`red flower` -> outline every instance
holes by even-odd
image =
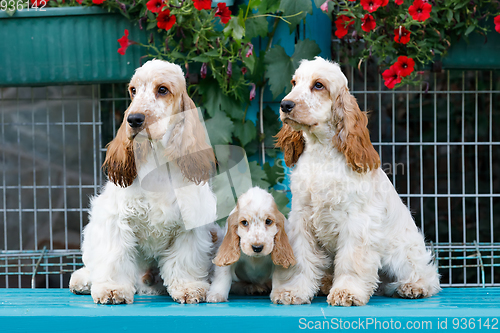
[[[227,8],[225,3],[222,2],[217,4],[217,9],[215,13],[215,16],[220,17],[220,19],[223,24],[227,24],[231,18],[231,11]]]
[[[405,77],[409,75],[414,71],[414,67],[415,63],[413,59],[406,56],[400,56],[397,61],[393,66],[395,70],[400,77]]]
[[[83,0],[77,0],[75,1],[81,5],[83,2]]]
[[[102,3],[106,0],[92,0],[93,3],[97,5],[103,4]]]
[[[201,10],[203,9],[207,10],[211,10],[211,0],[193,0],[194,6],[197,10]]]
[[[400,26],[400,27],[394,30],[395,37],[394,38],[395,42],[403,44],[407,44],[410,40],[410,38],[411,32],[404,27]]]
[[[388,5],[389,1],[390,0],[382,0],[382,2],[381,6],[384,7],[387,5]]]
[[[176,18],[174,15],[170,16],[170,10],[166,10],[162,11],[158,14],[157,19],[157,26],[158,28],[167,30],[171,29],[176,22]]]
[[[252,86],[249,96],[250,101],[254,99],[256,95],[256,85],[253,83],[251,83],[251,88]]]
[[[362,24],[361,27],[363,31],[368,32],[372,31],[376,26],[376,22],[371,14],[367,14],[360,20],[362,20]]]
[[[363,8],[371,13],[375,12],[379,7],[383,5],[384,1],[385,0],[361,0],[360,2]]]
[[[32,7],[39,7],[43,6],[47,4],[47,0],[31,0]]]
[[[119,43],[121,47],[119,48],[117,52],[122,55],[125,55],[125,53],[128,47],[131,45],[138,44],[134,41],[132,41],[128,39],[129,32],[126,28],[124,31],[124,36],[117,40]]]
[[[165,6],[165,3],[164,5],[163,0],[149,0],[146,5],[148,10],[149,10],[154,13],[158,13],[162,11],[163,6]]]
[[[495,29],[499,34],[500,32],[500,15],[496,16],[494,19]]]
[[[428,3],[421,0],[415,0],[408,10],[413,19],[417,21],[423,22],[429,18],[432,9],[432,5]]]
[[[398,5],[402,5],[404,2],[404,0],[395,0],[395,3]]]
[[[335,34],[338,38],[342,38],[343,37],[347,34],[349,26],[353,25],[355,21],[351,18],[345,15],[340,15],[335,22],[337,30],[336,30]]]
[[[328,12],[328,4],[329,0],[325,1],[320,7],[320,9],[324,12]]]
[[[398,74],[393,65],[387,70],[385,70],[382,74],[383,79],[385,80],[384,84],[390,89],[394,89],[395,85],[401,82],[401,78]]]
[[[203,63],[200,70],[200,75],[202,79],[205,79],[207,74],[207,63]]]

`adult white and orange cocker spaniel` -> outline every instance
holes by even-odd
[[[292,208],[289,218],[290,224],[289,236],[297,262],[295,266],[287,270],[277,267],[274,274],[271,298],[274,303],[289,304],[309,303],[319,288],[319,284],[325,273],[333,271],[333,282],[327,298],[328,304],[345,306],[366,304],[379,285],[379,273],[390,280],[380,288],[388,295],[397,294],[404,298],[418,298],[434,295],[440,290],[438,273],[430,252],[426,250],[423,236],[417,228],[409,211],[380,167],[380,159],[369,139],[366,114],[360,110],[355,99],[349,92],[346,78],[338,65],[318,57],[312,61],[302,61],[292,80],[293,90],[282,100],[280,116],[283,126],[277,137],[277,144],[284,152],[287,166],[297,165],[291,174]]]
[[[82,247],[84,267],[73,273],[69,288],[76,293],[90,293],[96,303],[108,304],[133,303],[134,294],[157,294],[165,291],[165,287],[172,298],[179,303],[196,303],[204,301],[209,288],[208,275],[210,269],[213,246],[211,232],[216,215],[216,199],[207,182],[215,165],[214,155],[206,139],[205,130],[200,121],[195,105],[187,95],[184,74],[179,66],[160,60],[152,60],[137,69],[129,84],[129,91],[132,101],[114,140],[109,143],[104,166],[107,170],[109,180],[100,194],[91,200],[89,223],[85,228]],[[167,160],[169,165],[158,162]]]
[[[216,265],[213,280],[207,296],[207,302],[227,302],[230,289],[234,294],[251,295],[268,295],[271,290],[271,278],[276,264],[286,268],[296,263],[285,229],[286,220],[283,214],[279,211],[272,195],[259,187],[253,187],[238,198],[237,205],[228,218],[226,225],[226,233],[218,251],[217,255],[213,261]]]

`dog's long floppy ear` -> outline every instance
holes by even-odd
[[[361,173],[376,169],[380,166],[380,158],[370,141],[369,132],[367,128],[368,120],[366,113],[361,111],[356,101],[355,97],[351,95],[346,87],[343,87],[337,99],[334,104],[334,122],[336,122],[336,134],[333,138],[333,142],[337,149],[344,154],[350,167],[355,171]]]
[[[295,265],[296,261],[293,252],[293,250],[289,242],[289,240],[284,228],[285,218],[283,214],[275,207],[275,221],[278,231],[275,236],[274,241],[274,245],[271,256],[272,260],[275,265],[279,265],[287,269],[290,265]]]
[[[136,165],[134,159],[133,142],[129,140],[126,134],[126,129],[127,123],[125,117],[115,137],[107,146],[107,151],[105,160],[102,167],[106,170],[110,181],[119,186],[124,187],[130,186],[133,182],[137,175]]]
[[[283,150],[285,162],[288,167],[291,167],[296,164],[305,147],[305,141],[303,137],[302,131],[296,131],[284,122],[282,127],[278,134],[274,136],[277,140],[274,146]]]
[[[208,180],[214,173],[216,160],[212,149],[206,141],[205,130],[198,116],[198,112],[194,103],[185,90],[182,96],[180,108],[184,116],[180,123],[174,129],[170,140],[168,144],[168,155],[173,158],[181,170],[184,177],[196,184],[202,183]]]
[[[220,247],[219,248],[216,256],[213,261],[214,264],[221,267],[230,265],[234,263],[239,260],[240,256],[240,239],[237,233],[238,225],[238,208],[236,208],[230,215],[227,220],[227,232]]]

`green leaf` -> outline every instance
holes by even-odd
[[[226,116],[223,112],[217,112],[213,117],[205,121],[205,125],[210,139],[211,145],[222,145],[226,144],[230,142],[232,137],[232,133],[234,129],[234,125],[230,118]]]
[[[250,120],[248,120],[243,123],[239,121],[234,124],[234,136],[239,139],[242,146],[246,146],[249,143],[256,138],[257,133],[256,129],[256,125]]]
[[[256,57],[255,54],[254,54],[249,57],[244,57],[243,60],[244,65],[247,67],[251,74],[252,73],[254,72],[255,64]]]
[[[200,93],[203,97],[203,102],[204,106],[207,110],[207,112],[212,118],[218,113],[220,113],[221,100],[222,94],[218,85],[217,81],[207,78],[200,81],[199,88]]]
[[[452,10],[448,10],[447,13],[447,19],[449,23],[452,21],[453,17],[453,12]]]
[[[270,185],[267,181],[267,177],[265,172],[262,168],[256,161],[251,161],[253,162],[249,162],[249,165],[252,181],[253,186],[258,186],[264,189],[268,189]]]
[[[280,164],[279,160],[277,159],[272,167],[267,161],[264,165],[264,171],[266,172],[267,178],[267,179],[271,184],[273,186],[284,181],[285,175],[285,171],[284,167]]]
[[[224,33],[226,37],[232,36],[235,40],[239,40],[238,41],[242,39],[245,33],[245,22],[242,16],[244,11],[240,11],[239,15],[237,16],[233,16],[224,29]]]
[[[210,61],[210,58],[205,55],[206,54],[202,54],[200,55],[199,55],[195,57],[191,58],[191,60],[202,63],[205,63]]]
[[[258,8],[258,13],[263,14],[270,13],[274,13],[278,11],[280,7],[280,1],[282,0],[264,0],[266,1],[262,1]]]
[[[287,207],[289,200],[285,192],[281,191],[278,191],[272,188],[269,191],[271,195],[273,195],[275,201],[278,208],[283,215],[288,216],[289,212],[290,212],[290,208]]]
[[[321,50],[315,41],[308,39],[303,40],[299,40],[295,46],[295,50],[292,59],[295,69],[299,67],[300,60],[305,59],[311,60],[321,52]]]
[[[469,26],[465,32],[465,36],[467,36],[472,32],[474,31],[476,27],[474,25],[470,25],[472,26]]]
[[[291,58],[286,53],[283,47],[276,45],[268,51],[265,56],[265,63],[267,68],[265,73],[265,77],[269,80],[270,89],[273,95],[273,99],[277,97],[281,92],[282,94],[284,88],[291,86],[289,82],[290,81],[295,69]]]
[[[155,21],[151,21],[149,22],[148,23],[146,29],[146,30],[150,30],[156,28],[157,26],[157,22]]]
[[[309,0],[281,0],[279,9],[283,12],[284,19],[290,22],[289,29],[290,27],[290,33],[294,31],[297,25],[301,20],[305,18],[307,13],[312,14],[312,2]]]
[[[262,37],[266,37],[268,32],[268,22],[266,18],[264,17],[259,17],[251,16],[246,19],[245,23],[246,33],[245,31],[245,36],[247,39],[251,39],[259,36]]]
[[[234,119],[239,120],[243,119],[244,114],[244,110],[241,104],[233,98],[232,98],[221,93],[220,94],[220,109],[230,116],[230,117]],[[218,86],[217,89],[219,89]]]

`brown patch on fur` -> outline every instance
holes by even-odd
[[[126,132],[127,122],[125,117],[115,137],[107,146],[106,158],[102,166],[107,172],[109,180],[113,182],[116,185],[123,187],[130,186],[133,182],[137,175],[136,165],[134,159],[133,142],[129,140]]]
[[[278,209],[275,202],[273,206],[274,209],[275,221],[278,231],[275,236],[274,241],[274,246],[271,255],[274,264],[287,268],[291,265],[295,265],[296,261],[293,252],[293,250],[289,242],[289,240],[284,228],[285,217]]]
[[[288,167],[294,166],[297,162],[305,147],[305,140],[303,137],[302,131],[296,131],[291,127],[284,123],[282,127],[278,134],[274,136],[277,140],[274,146],[283,150],[285,162]]]
[[[153,286],[155,283],[155,277],[153,273],[152,269],[148,269],[148,270],[142,277],[142,281],[145,285],[149,286]]]
[[[217,232],[213,231],[210,231],[210,233],[213,245],[214,244],[216,244],[218,240],[218,237]]]
[[[239,260],[240,256],[240,239],[237,233],[238,225],[238,206],[235,210],[227,219],[228,228],[227,232],[213,262],[216,265],[221,267],[230,265],[234,263]]]
[[[350,167],[355,171],[361,173],[376,169],[380,166],[380,159],[378,154],[371,143],[367,127],[368,121],[366,113],[360,110],[355,98],[349,92],[347,88],[344,88],[337,99],[335,107],[341,110],[333,113],[341,118],[336,121],[336,134],[332,140],[337,149],[344,154]]]
[[[214,173],[216,160],[212,148],[207,144],[205,136],[205,131],[199,119],[195,104],[189,97],[185,91],[182,96],[181,108],[181,112],[187,111],[183,120],[177,124],[173,131],[168,144],[168,154],[170,158],[175,159],[175,163],[179,166],[184,177],[198,185],[199,184],[207,181]]]
[[[333,275],[329,274],[325,274],[322,278],[320,282],[320,291],[319,295],[328,296],[330,291],[332,287],[333,281]]]

